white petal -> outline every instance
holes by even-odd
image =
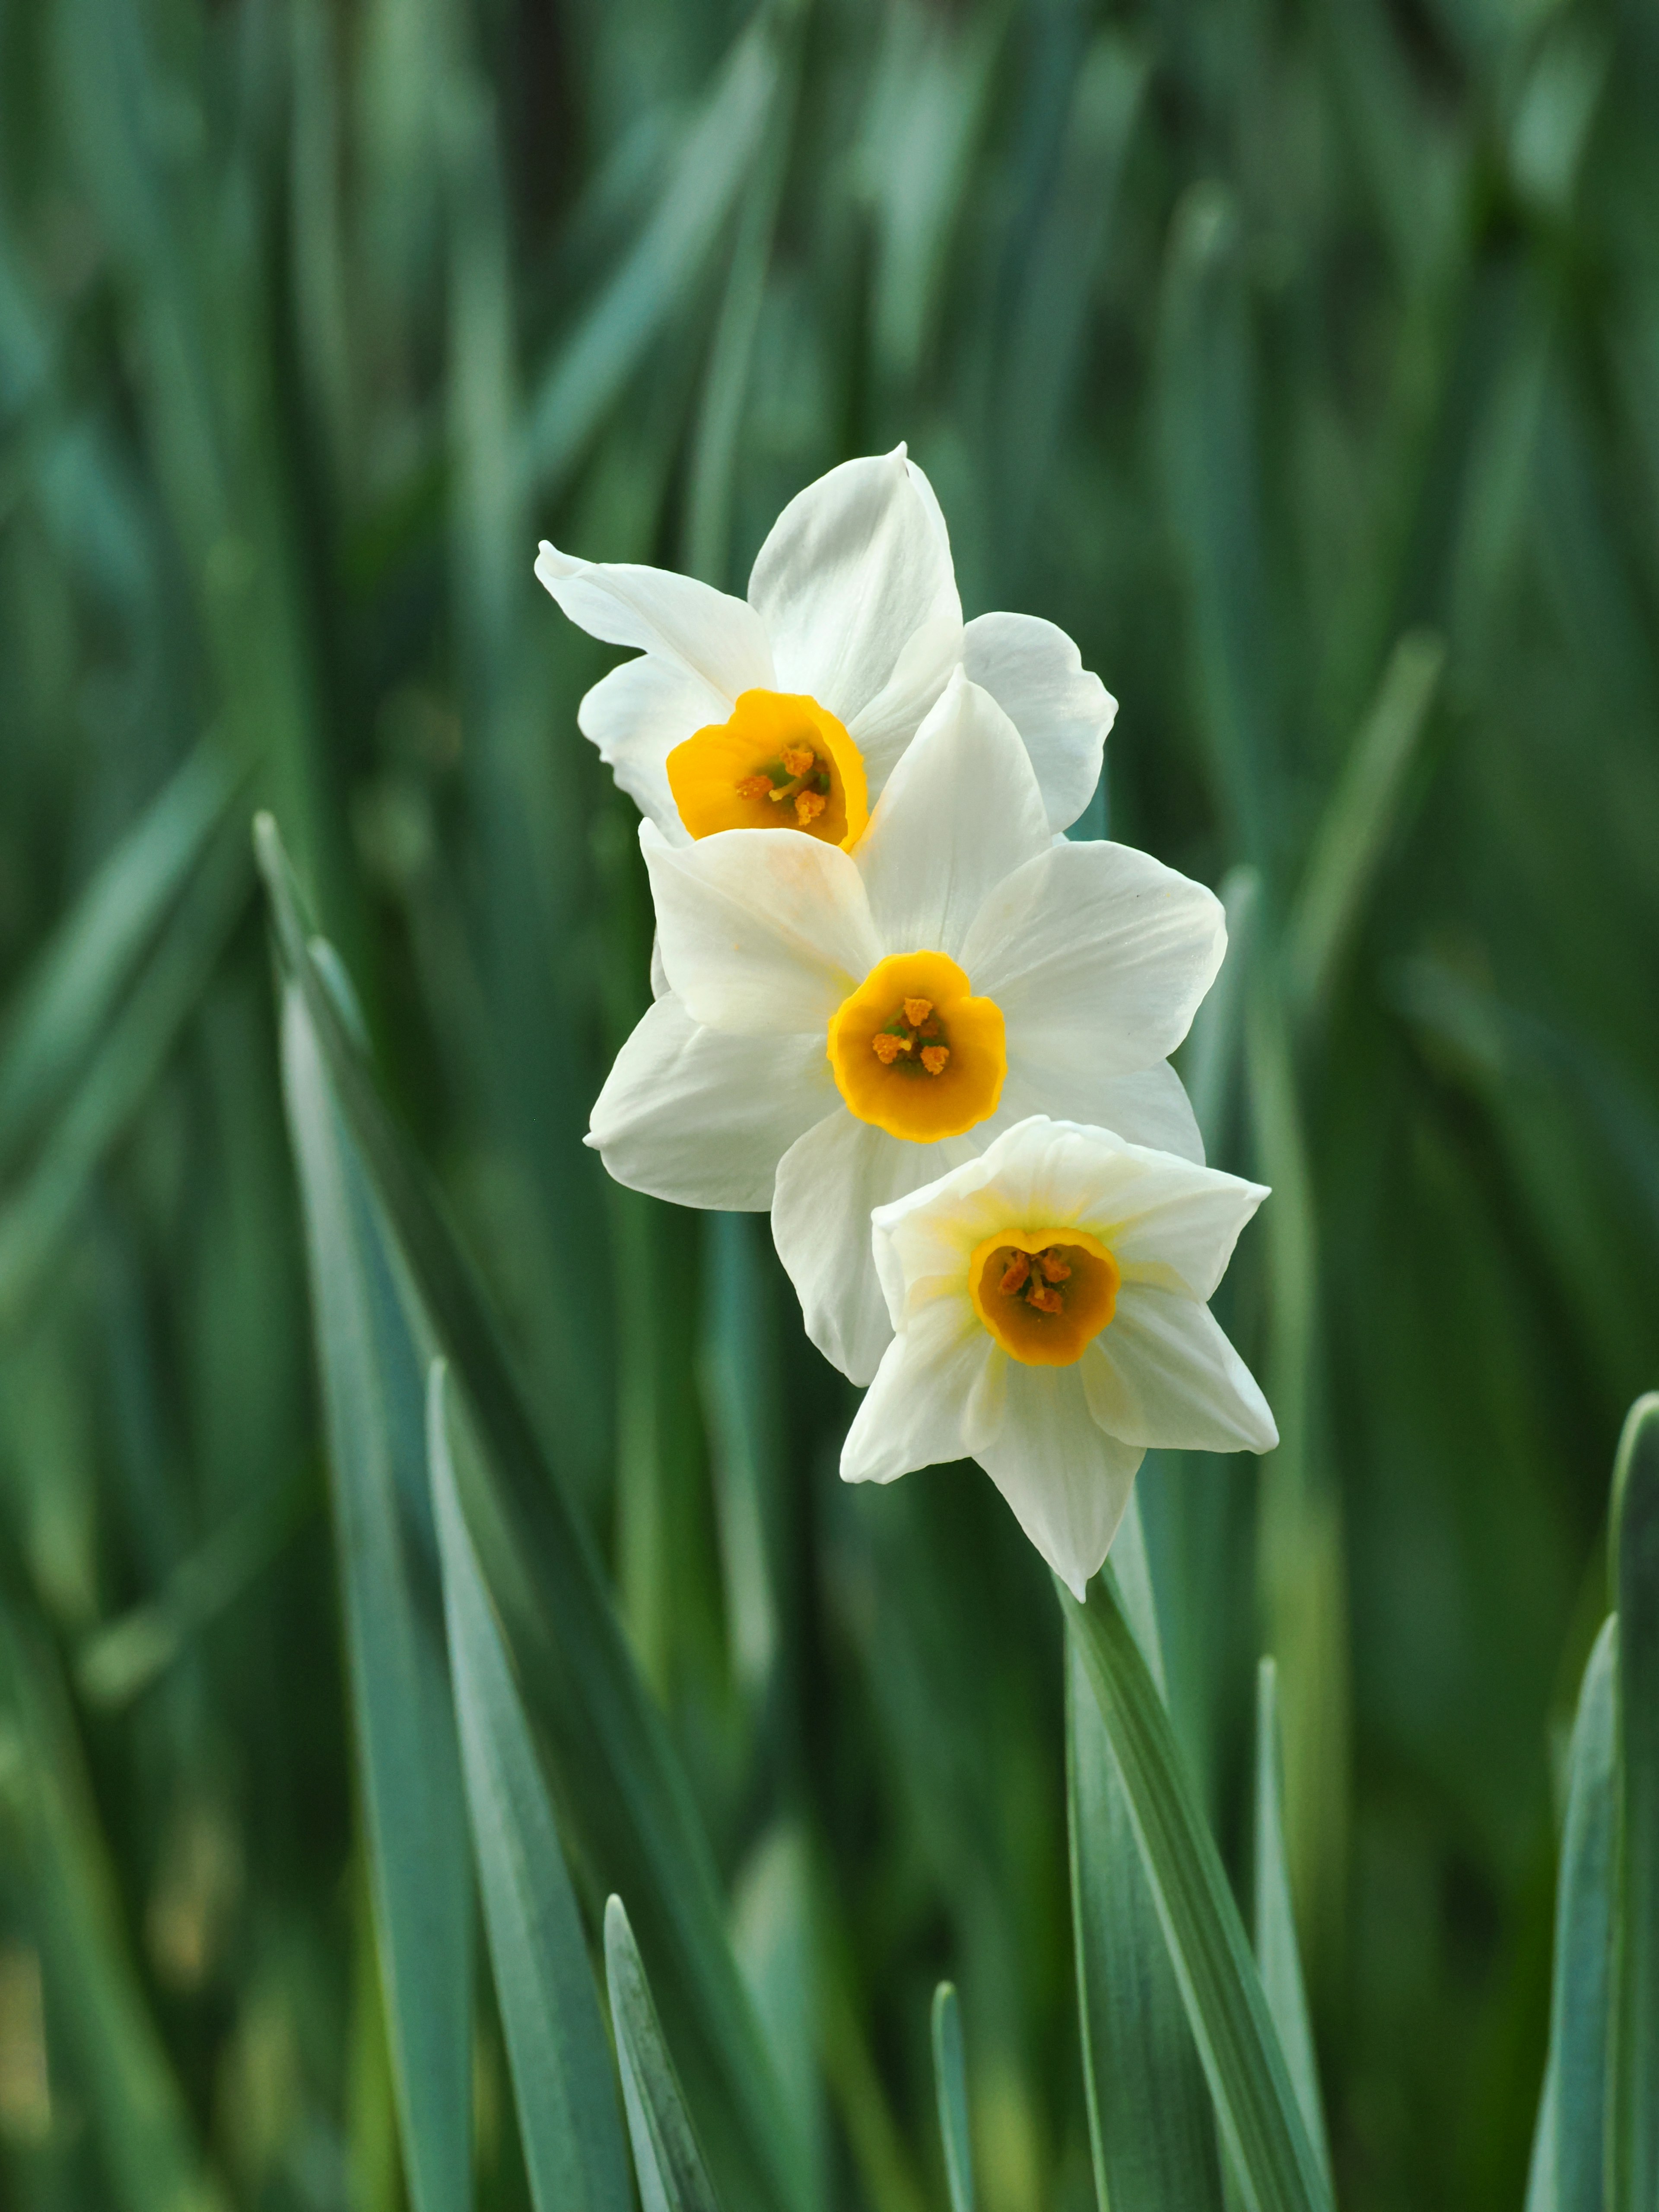
[[[725,831],[684,847],[671,846],[646,823],[641,835],[655,903],[662,961],[670,981],[695,1019],[728,1030],[815,1033],[820,1052],[826,1051],[829,1018],[880,956],[860,878],[850,858],[839,848],[789,830]]]
[[[799,1138],[779,1164],[771,1217],[775,1243],[800,1301],[807,1334],[822,1352],[856,1383],[869,1383],[893,1334],[874,1261],[870,1216],[873,1209],[916,1188],[972,1152],[963,1139],[933,1146],[913,1145],[861,1121],[842,1107]]]
[[[1142,1447],[1218,1451],[1271,1449],[1279,1441],[1276,1427],[1261,1389],[1206,1307],[1179,1291],[1126,1281],[1113,1320],[1090,1346],[1080,1361],[1090,1410],[1103,1429],[1125,1443]]]
[[[799,1136],[821,1117],[836,1094],[821,1040],[813,1036],[732,1035],[695,1024],[679,999],[670,994],[650,1007],[623,1048],[592,1110],[589,1139],[616,1181],[683,1206],[763,1211],[770,1206],[777,1163]]]
[[[889,1482],[912,1470],[968,1456],[972,1449],[963,1417],[981,1393],[983,1374],[995,1347],[965,1297],[934,1299],[890,1346],[844,1443],[840,1469],[843,1480]]]
[[[579,627],[607,641],[663,655],[705,683],[729,705],[744,690],[775,686],[765,625],[748,604],[690,577],[637,564],[592,563],[563,554],[544,540],[536,565],[537,577]]]
[[[872,918],[884,951],[927,948],[958,957],[966,939],[981,936],[974,923],[1006,875],[1049,850],[1049,836],[1033,769],[1012,726],[988,695],[957,674],[895,770],[853,857],[866,886]],[[987,988],[964,959],[975,991]]]
[[[1100,1203],[1101,1217],[1111,1219],[1111,1248],[1127,1282],[1146,1282],[1183,1291],[1198,1302],[1208,1301],[1225,1272],[1239,1235],[1267,1194],[1267,1188],[1217,1170],[1200,1168],[1159,1152],[1131,1149],[1125,1156],[1127,1170]]]
[[[1166,1060],[1128,1075],[1105,1075],[1099,1071],[1093,1039],[1081,1034],[1063,1051],[1044,1060],[1032,1055],[1012,1056],[997,1114],[977,1133],[994,1136],[1031,1115],[1039,1114],[1109,1130],[1133,1145],[1173,1153],[1201,1166],[1205,1158],[1202,1137],[1182,1080]]]
[[[674,747],[701,728],[728,720],[732,704],[702,678],[659,654],[645,654],[620,665],[585,695],[578,712],[578,725],[612,770],[617,785],[675,842],[687,842],[665,773],[666,758]]]
[[[1085,1037],[1101,1074],[1127,1074],[1165,1058],[1185,1035],[1194,1011],[1218,972],[1225,948],[1224,909],[1211,891],[1132,848],[1097,842],[1049,846],[998,886],[976,918],[960,957],[976,988],[995,998],[1005,1012],[1009,1055],[1040,1066],[1074,1060]]]
[[[1103,1561],[1125,1509],[1143,1451],[1104,1433],[1091,1414],[1079,1368],[1034,1368],[1008,1361],[1004,1421],[994,1443],[980,1444],[975,1455],[996,1484],[1039,1553],[1081,1601],[1087,1582]]]
[[[995,611],[975,618],[963,629],[962,655],[967,676],[991,692],[1019,730],[1036,770],[1051,828],[1061,830],[1078,817],[1092,796],[1101,775],[1104,743],[1116,714],[1117,703],[1094,673],[1083,668],[1078,647],[1061,629],[1036,617]]]
[[[949,550],[926,501],[912,482],[901,447],[890,455],[846,462],[799,493],[781,514],[758,554],[750,580],[749,602],[765,622],[780,690],[811,694],[857,733],[857,718],[890,686],[912,635],[933,625],[948,633],[946,669],[960,653],[961,616]],[[906,680],[918,722],[927,703],[928,668],[911,665]]]

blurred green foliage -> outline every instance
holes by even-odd
[[[1111,831],[1226,889],[1235,948],[1185,1058],[1213,1157],[1276,1188],[1233,1273],[1227,1319],[1266,1378],[1285,1441],[1270,1461],[1149,1463],[1141,1488],[1170,1696],[1193,1770],[1247,1884],[1255,1654],[1278,1656],[1286,1832],[1340,2200],[1356,2212],[1518,2203],[1544,2058],[1559,1781],[1578,1680],[1602,1610],[1606,1474],[1624,1406],[1655,1378],[1659,1246],[1659,22],[1629,0],[0,0],[0,2163],[18,2206],[395,2208],[403,2199],[297,1209],[246,823],[270,805],[357,995],[339,994],[483,1275],[692,1784],[773,2059],[823,2201],[903,2212],[946,2202],[928,2041],[933,1983],[958,1984],[979,2204],[1085,2206],[1092,2189],[1072,1980],[1061,1642],[1042,1571],[984,1479],[955,1468],[866,1495],[835,1480],[848,1395],[808,1348],[759,1222],[680,1215],[609,1186],[579,1139],[609,1056],[648,997],[649,917],[626,805],[574,730],[575,702],[607,663],[533,586],[533,542],[681,567],[735,587],[781,501],[837,459],[908,441],[941,495],[968,612],[1011,605],[1063,623],[1123,704],[1107,754]],[[482,2205],[526,2201],[496,2011],[481,1973],[471,2094]]]

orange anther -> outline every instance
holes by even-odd
[[[911,1048],[911,1041],[882,1030],[872,1038],[872,1049],[883,1065],[890,1066],[901,1053],[908,1053]]]
[[[816,754],[810,746],[785,746],[781,753],[781,763],[788,776],[792,778],[803,778],[811,773],[816,764]]]
[[[922,1065],[928,1075],[937,1077],[942,1073],[950,1058],[949,1048],[939,1044],[930,1044],[924,1046],[920,1056]]]
[[[1037,1264],[1045,1280],[1050,1284],[1057,1284],[1068,1279],[1072,1273],[1071,1267],[1052,1249],[1046,1249],[1038,1255]]]
[[[741,780],[736,786],[738,795],[750,799],[773,795],[773,787],[769,777],[762,772]]]
[[[828,805],[827,797],[811,790],[803,790],[796,794],[795,809],[798,823],[804,827],[825,811]]]
[[[1003,1294],[1012,1296],[1018,1293],[1026,1285],[1030,1274],[1030,1263],[1029,1255],[1022,1251],[1017,1251],[1000,1281],[999,1288]]]
[[[920,997],[908,997],[902,1001],[905,1021],[914,1029],[920,1029],[932,1013],[933,1002],[927,999]]]
[[[1063,1302],[1057,1290],[1044,1285],[1034,1284],[1027,1293],[1027,1304],[1035,1310],[1049,1314],[1056,1314],[1064,1311]]]

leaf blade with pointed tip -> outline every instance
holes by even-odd
[[[608,1984],[618,2060],[641,2196],[646,2212],[720,2212],[624,1907],[614,1894],[607,1902],[605,1918],[605,1943]]]
[[[425,1462],[423,1368],[362,1175],[336,1111],[306,996],[291,980],[283,994],[283,1073],[307,1237],[361,1768],[387,2020],[406,2168],[415,2212],[459,2212],[471,2203],[471,1884],[459,1750],[444,1653]]]
[[[1057,1584],[1057,1595],[1104,1728],[1231,2166],[1252,2212],[1329,2212],[1329,2195],[1303,2123],[1267,2002],[1214,1845],[1182,1771],[1173,1730],[1123,1609],[1109,1564],[1081,1606]]]
[[[951,2212],[975,2212],[975,2199],[960,2009],[954,1984],[942,1981],[936,1989],[932,2011],[932,2034],[937,2104]]]
[[[1527,2212],[1602,2212],[1607,2096],[1610,1943],[1617,1787],[1615,1695],[1617,1620],[1611,1614],[1603,1625],[1585,1669],[1571,1740],[1569,1792],[1558,1881],[1549,2049],[1527,2197]]]

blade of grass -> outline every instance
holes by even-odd
[[[544,1449],[472,1275],[406,1148],[392,1125],[314,963],[275,825],[263,817],[256,831],[283,967],[300,995],[335,1098],[428,1327],[473,1413],[480,1453],[456,1471],[468,1525],[531,1718],[550,1756],[572,1854],[596,1881],[626,1878],[659,1971],[724,2193],[734,2205],[787,2207],[799,2202],[804,2170],[726,1936],[720,1888],[687,1785],[628,1651],[562,1466]]]
[[[605,1943],[608,1989],[636,2175],[644,2212],[718,2212],[718,2205],[622,1900],[614,1894],[607,1902],[605,1917]]]
[[[1387,665],[1376,700],[1358,733],[1315,835],[1286,933],[1285,957],[1291,999],[1304,1018],[1322,1012],[1402,803],[1406,784],[1428,724],[1445,660],[1445,644],[1432,633],[1414,630],[1400,639]]]
[[[1643,2212],[1659,2201],[1659,1393],[1638,1399],[1626,1419],[1615,1467],[1612,1517],[1613,1583],[1617,1597],[1618,1814],[1617,1877],[1613,1936],[1612,2047],[1607,2145],[1606,2202],[1608,2212]]]
[[[426,1468],[423,1363],[373,1217],[373,1202],[340,1126],[303,993],[291,980],[283,990],[283,1056],[284,1086],[307,1227],[319,1364],[323,1383],[351,1682],[392,2052],[407,2174],[415,2212],[461,2212],[471,2202],[471,1899],[461,1774],[444,1653]]]
[[[1222,2198],[1212,2106],[1152,1888],[1139,1860],[1133,1818],[1079,1648],[1069,1638],[1066,1658],[1067,1808],[1079,2023],[1097,2197],[1102,2212],[1131,2205],[1145,2212],[1219,2212]],[[1164,1697],[1160,1643],[1137,1504],[1133,1498],[1111,1553],[1117,1593],[1158,1696]]]
[[[975,2212],[975,2197],[960,2010],[954,1985],[942,1981],[936,1989],[932,2010],[932,2037],[937,2106],[951,2212]]]
[[[1109,1563],[1081,1606],[1057,1583],[1056,1594],[1105,1731],[1231,2166],[1250,2212],[1328,2212],[1330,2196],[1302,2119],[1267,2000],[1212,1839],[1196,1807],[1167,1713],[1124,1611]]]
[[[702,272],[749,172],[779,80],[774,32],[765,13],[739,37],[667,175],[659,202],[624,262],[543,374],[527,408],[519,462],[527,484],[549,497],[567,483],[593,433],[663,327],[689,295]]]
[[[1255,1947],[1268,2008],[1273,2015],[1306,2129],[1329,2189],[1331,2163],[1297,1935],[1284,1840],[1275,1664],[1265,1656],[1258,1668],[1255,1819]]]
[[[610,2054],[579,1914],[544,1782],[461,1512],[451,1453],[469,1449],[459,1410],[448,1401],[442,1361],[432,1363],[428,1401],[430,1478],[442,1565],[450,1660],[471,1828],[497,1990],[515,2088],[526,2171],[537,2212],[627,2212],[631,2202]]]
[[[1608,1616],[1584,1671],[1571,1741],[1569,1793],[1558,1876],[1549,2048],[1525,2212],[1603,2212],[1604,2136],[1607,2124],[1609,1963],[1618,1779],[1615,1717],[1617,1618]]]

